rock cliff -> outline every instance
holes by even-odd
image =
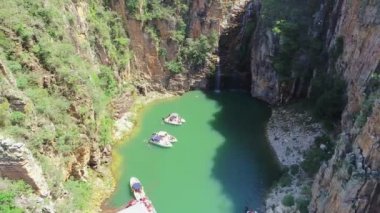
[[[265,16],[271,11],[266,10],[264,0],[261,17],[257,21],[257,25],[251,39],[251,72],[252,76],[251,95],[274,105],[284,103],[301,98],[312,99],[316,92],[320,90],[319,81],[327,88],[329,79],[318,80],[319,76],[325,75],[335,79],[342,79],[346,82],[345,91],[347,99],[343,112],[339,110],[340,128],[341,133],[337,142],[335,153],[330,161],[322,166],[315,178],[312,190],[312,200],[309,207],[309,212],[376,212],[380,208],[379,191],[379,159],[380,155],[378,147],[379,141],[379,106],[380,38],[380,1],[339,0],[334,2],[328,1],[322,1],[312,5],[314,9],[305,17],[309,17],[307,35],[308,40],[304,40],[296,35],[292,24],[286,25],[280,22],[270,25],[265,20]],[[299,45],[290,47],[283,44],[290,44],[292,36],[309,44],[305,46]],[[283,64],[284,53],[292,55],[290,64]],[[335,93],[332,88],[329,93]],[[293,34],[287,35],[290,30]],[[327,107],[322,111],[328,111]]]
[[[15,180],[23,180],[34,188],[40,195],[44,196],[48,196],[50,192],[46,181],[41,168],[37,162],[34,158],[31,152],[27,149],[23,143],[18,143],[10,139],[5,138],[0,136],[0,176]]]
[[[335,11],[338,15],[336,27],[330,32],[333,37],[342,36],[344,41],[344,50],[340,58],[335,65],[340,69],[347,83],[347,93],[348,101],[342,117],[342,132],[338,146],[332,159],[321,168],[313,184],[313,197],[310,207],[310,211],[315,212],[337,212],[377,212],[380,207],[379,191],[380,153],[378,148],[379,144],[379,106],[379,88],[373,85],[378,79],[380,56],[380,1],[343,1],[336,2]]]
[[[131,41],[131,48],[134,53],[133,63],[134,69],[141,71],[137,74],[139,78],[151,82],[145,85],[149,91],[161,91],[165,89],[176,92],[182,92],[187,91],[193,88],[207,88],[207,78],[211,73],[213,63],[202,63],[192,66],[191,57],[187,54],[185,49],[190,45],[189,40],[194,41],[198,41],[202,36],[209,37],[214,34],[218,35],[220,31],[220,23],[226,11],[221,1],[209,1],[201,0],[182,2],[181,1],[169,2],[164,1],[159,3],[155,1],[150,2],[136,1],[136,5],[127,2],[123,0],[112,0],[110,3],[111,8],[117,12],[122,18],[124,27],[128,34]],[[169,64],[181,66],[185,66],[185,70],[181,71],[175,70]],[[207,54],[211,54],[215,49],[211,49]],[[212,60],[211,55],[207,55],[208,59]]]

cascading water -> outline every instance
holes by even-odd
[[[215,82],[215,92],[218,93],[220,92],[220,88],[221,74],[220,61],[218,58],[218,62],[216,66]]]
[[[251,17],[253,13],[254,7],[254,3],[252,0],[246,7],[246,9],[243,16],[242,22],[241,26],[242,25],[241,29],[238,36],[240,40],[243,38],[245,33],[247,24],[251,18]]]

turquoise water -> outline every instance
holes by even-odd
[[[246,206],[257,209],[262,207],[265,194],[272,183],[279,175],[279,168],[265,136],[265,127],[270,115],[270,109],[264,104],[253,99],[247,93],[225,92],[217,94],[194,91],[186,94],[178,98],[156,102],[146,107],[141,114],[138,127],[133,134],[118,150],[123,159],[120,168],[121,175],[116,190],[110,200],[111,206],[118,207],[125,205],[132,197],[129,187],[129,178],[133,176],[138,177],[144,185],[146,194],[150,197],[157,211],[161,213],[193,212],[200,213],[225,213],[242,212]],[[154,131],[164,130],[177,137],[178,141],[172,148],[163,148],[147,143],[149,137]],[[185,118],[187,122],[182,126],[173,126],[162,123],[162,118],[172,112],[177,112]]]

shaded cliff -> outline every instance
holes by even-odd
[[[347,83],[347,93],[348,101],[342,117],[342,133],[336,150],[332,159],[320,169],[313,186],[313,198],[309,209],[314,212],[324,212],[327,208],[331,212],[376,212],[380,207],[379,191],[380,153],[378,148],[379,144],[379,120],[380,116],[379,111],[379,88],[380,40],[380,1],[338,1],[334,9],[337,15],[337,24],[330,32],[333,37],[342,36],[344,43],[344,49],[341,56],[335,64],[336,68],[342,70],[342,74]]]
[[[330,161],[322,166],[315,179],[312,191],[312,200],[309,207],[309,212],[376,212],[379,208],[379,158],[380,154],[378,150],[379,137],[378,126],[379,114],[380,30],[380,1],[350,1],[340,0],[335,2],[329,1],[288,1],[284,4],[277,4],[272,1],[262,1],[261,13],[257,21],[255,30],[251,39],[251,72],[252,76],[251,95],[274,105],[288,103],[299,99],[308,101],[315,115],[328,123],[336,123],[333,128],[341,133],[337,140],[335,153]],[[304,8],[304,12],[288,12],[298,8]]]

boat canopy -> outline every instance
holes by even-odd
[[[160,141],[162,138],[162,136],[157,134],[153,135],[155,136],[152,136],[151,140],[156,141]]]
[[[140,190],[141,188],[141,184],[137,182],[135,184],[134,182],[132,186],[133,190]]]

